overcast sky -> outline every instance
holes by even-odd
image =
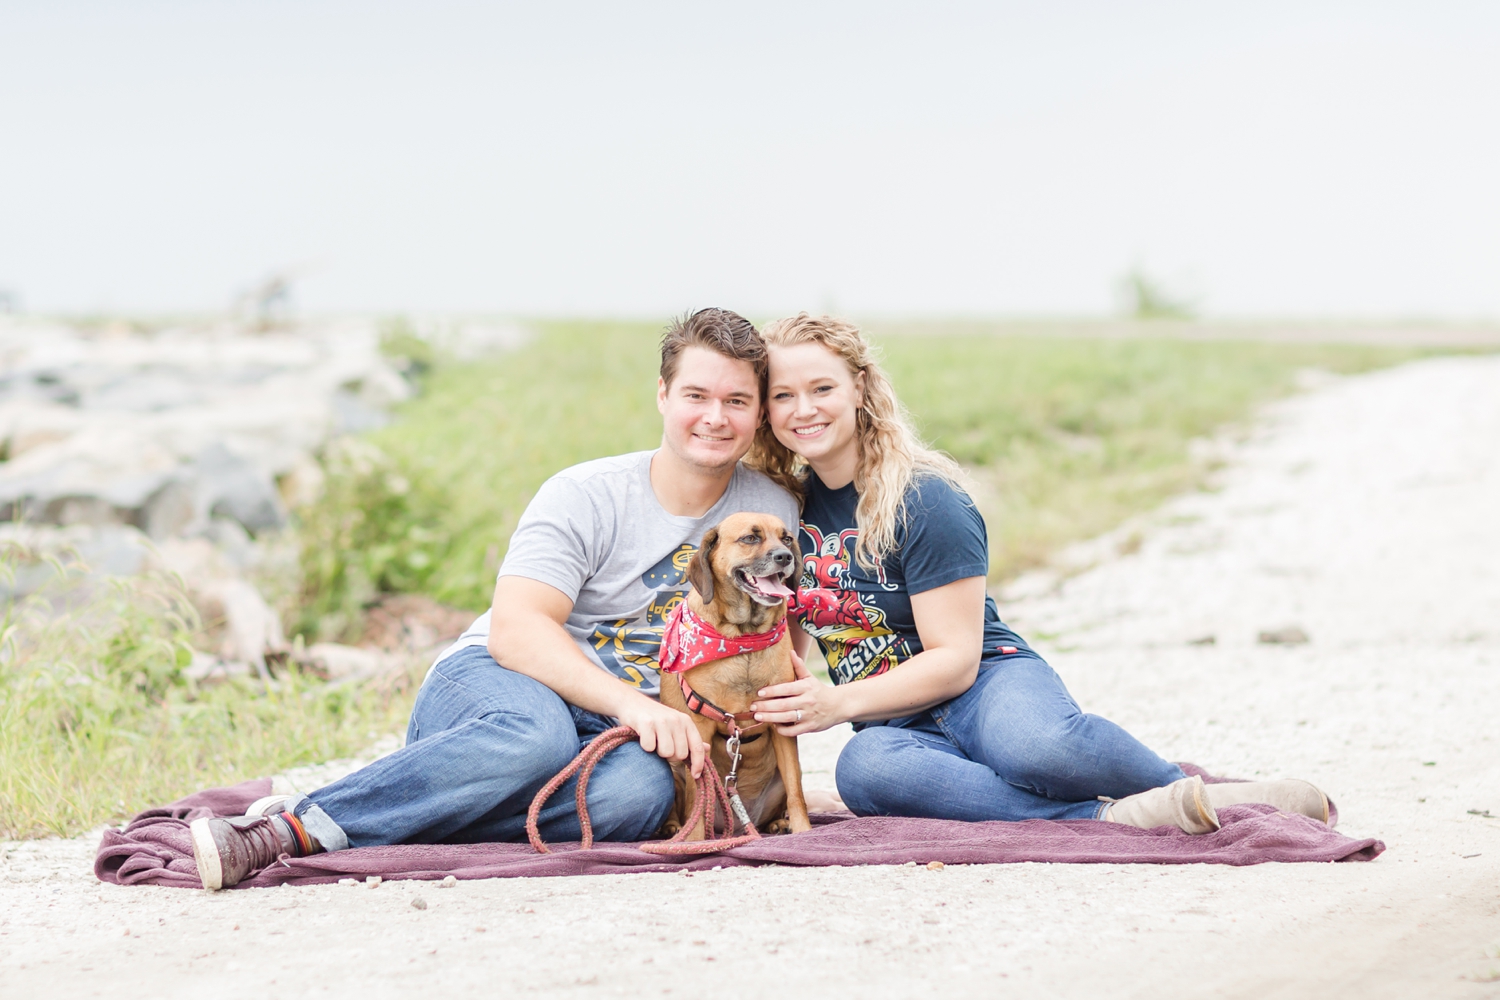
[[[271,271],[297,267],[301,309],[660,315],[710,303],[762,314],[804,308],[906,314],[1081,315],[1111,312],[1116,280],[1135,263],[1197,297],[1209,315],[1500,317],[1500,5],[1492,2],[1016,3],[636,3],[31,2],[0,0],[0,285],[31,311],[215,309]]]

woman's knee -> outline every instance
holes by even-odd
[[[850,811],[860,816],[889,814],[892,808],[890,788],[893,773],[892,758],[899,751],[903,733],[886,727],[870,727],[856,734],[843,748],[836,763],[835,780],[840,797]]]

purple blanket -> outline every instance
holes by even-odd
[[[361,848],[285,861],[240,884],[239,888],[332,882],[340,878],[437,879],[450,874],[460,878],[660,872],[772,864],[808,866],[926,863],[966,864],[1032,862],[1250,865],[1265,862],[1371,861],[1386,848],[1379,839],[1350,839],[1307,817],[1282,814],[1265,805],[1242,805],[1217,811],[1223,827],[1214,834],[1191,836],[1169,828],[1146,830],[1092,821],[969,822],[891,817],[856,818],[846,813],[816,814],[812,831],[797,835],[769,837],[722,853],[680,860],[662,858],[627,844],[600,844],[586,852],[555,843],[551,855],[537,855],[527,844],[405,845]],[[139,813],[123,830],[106,830],[95,859],[96,877],[112,883],[201,887],[191,849],[187,823],[202,816],[240,815],[255,799],[270,793],[270,781],[262,779],[193,794],[168,806]],[[1204,773],[1186,764],[1188,773]]]

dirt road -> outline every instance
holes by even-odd
[[[314,996],[815,996],[835,992],[877,996],[1500,998],[1500,358],[1441,359],[1327,384],[1267,411],[1251,439],[1230,446],[1221,490],[1184,497],[1142,521],[1067,554],[1065,573],[1030,577],[1010,589],[1003,612],[1053,660],[1085,708],[1117,719],[1164,754],[1228,774],[1311,777],[1338,800],[1346,833],[1381,836],[1391,849],[1375,863],[1244,868],[1044,865],[730,870],[697,874],[477,881],[450,888],[408,883],[218,893],[99,885],[90,874],[93,839],[4,844],[0,872],[0,995],[64,997]],[[840,734],[804,739],[811,783],[828,787]],[[1264,644],[1258,634],[1297,630],[1308,642]]]

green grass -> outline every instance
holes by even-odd
[[[351,754],[402,725],[409,710],[409,695],[393,689],[335,687],[285,672],[271,692],[249,679],[200,688],[184,676],[198,622],[178,579],[160,574],[85,584],[77,563],[56,563],[53,588],[0,610],[0,838],[73,834],[196,790]],[[39,562],[33,554],[9,542],[0,551],[0,576]],[[66,592],[72,605],[62,611],[52,598]]]
[[[1289,391],[1301,367],[1356,372],[1418,356],[1412,349],[1167,340],[1096,340],[938,332],[878,337],[897,387],[927,436],[973,470],[990,524],[993,578],[1000,579],[1037,564],[1060,545],[1102,532],[1200,480],[1204,470],[1190,459],[1188,441],[1245,418],[1256,403]],[[499,560],[516,520],[541,481],[563,467],[597,456],[655,446],[661,433],[654,402],[657,324],[547,323],[536,341],[517,353],[478,362],[437,362],[427,376],[425,394],[402,407],[399,421],[365,439],[373,448],[332,454],[330,488],[323,501],[304,512],[303,631],[308,637],[346,635],[359,605],[380,591],[417,591],[474,610],[488,605]]]

